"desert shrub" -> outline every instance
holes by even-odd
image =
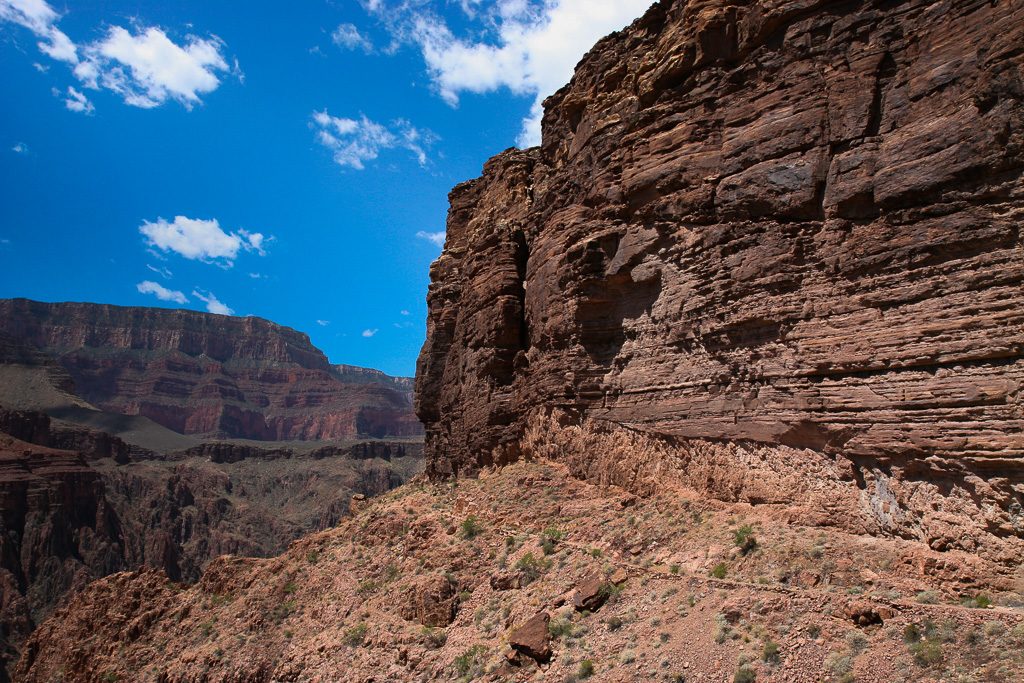
[[[604,623],[608,626],[609,630],[613,631],[619,629],[623,623],[622,619],[616,616],[611,616],[604,619]]]
[[[555,526],[550,526],[543,531],[542,534],[549,539],[554,543],[560,542],[564,537],[564,533]]]
[[[603,554],[600,548],[592,548],[589,552],[592,557],[596,558],[600,558],[604,555]]]
[[[317,549],[313,549],[307,554],[306,559],[309,563],[314,564],[318,563],[319,559],[319,552]]]
[[[734,675],[733,683],[753,683],[756,679],[756,671],[748,664],[741,664]]]
[[[359,624],[345,631],[342,638],[343,642],[353,647],[357,647],[363,643],[368,627],[366,624]]]
[[[570,619],[564,616],[559,616],[548,623],[548,631],[551,637],[555,638],[568,637],[572,637],[574,630],[574,625]]]
[[[750,524],[745,524],[732,531],[734,539],[734,543],[740,550],[742,554],[746,554],[753,550],[757,545],[757,541],[753,534],[753,526]]]
[[[468,540],[474,538],[482,532],[482,525],[480,521],[476,516],[471,514],[464,519],[461,525],[461,538]]]
[[[851,671],[853,664],[852,654],[846,650],[832,651],[826,658],[824,664],[825,668],[835,676],[841,676]]]
[[[973,607],[983,609],[990,607],[993,604],[991,599],[987,595],[983,593],[979,593],[973,600],[971,604]]]
[[[920,641],[921,635],[920,631],[914,623],[908,623],[903,630],[903,638],[906,643],[914,643]]]
[[[716,628],[713,636],[716,643],[720,644],[724,643],[730,634],[731,628],[725,615],[723,614],[715,614],[714,619],[716,624]]]
[[[806,628],[807,635],[811,638],[817,638],[821,632],[821,628],[819,624],[815,623],[810,623]]]
[[[522,572],[528,583],[535,581],[541,575],[543,571],[551,567],[554,563],[549,559],[543,556],[539,561],[532,552],[526,554],[514,564],[514,568]]]
[[[929,667],[939,664],[943,661],[944,656],[940,645],[933,641],[926,640],[908,645],[914,661],[916,665],[923,667]]]
[[[612,604],[616,602],[624,589],[624,585],[618,585],[610,583],[604,583],[599,589],[599,594],[607,604]]]
[[[291,594],[296,592],[297,587],[294,581],[290,581],[285,584],[283,589],[285,593]]]
[[[595,668],[593,662],[590,660],[584,660],[580,665],[577,671],[577,677],[581,679],[589,678],[595,674]]]
[[[619,656],[619,662],[622,664],[628,664],[634,662],[636,658],[635,653],[631,650],[626,649],[622,651]]]
[[[456,672],[459,677],[465,677],[474,678],[479,671],[480,666],[483,662],[483,657],[487,650],[485,646],[481,644],[476,644],[467,649],[463,654],[458,656],[454,659],[453,664]]]
[[[709,574],[713,577],[717,579],[724,579],[727,573],[727,568],[724,563],[720,563],[711,570]]]
[[[855,630],[850,630],[845,637],[845,642],[855,657],[865,650],[868,644],[868,640],[866,636],[860,632]]]
[[[942,598],[942,596],[940,592],[933,590],[928,590],[918,593],[915,599],[916,602],[922,604],[936,604],[940,602]]]
[[[779,644],[773,641],[769,637],[763,644],[761,656],[764,661],[772,663],[777,663],[780,659],[779,652],[780,648]]]
[[[279,623],[283,621],[296,609],[296,601],[288,601],[274,607],[271,612],[271,617],[275,622]]]
[[[1001,621],[990,621],[985,623],[983,629],[986,636],[993,637],[997,637],[1003,635],[1006,631],[1006,625]]]
[[[673,574],[678,574],[680,571],[680,566],[677,564],[671,564],[669,567],[669,572]]]
[[[428,626],[424,626],[421,630],[421,634],[429,644],[436,648],[442,647],[445,643],[447,639],[447,634],[443,629],[435,628]]]

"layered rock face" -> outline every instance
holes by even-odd
[[[72,378],[78,395],[102,410],[129,415],[141,415],[182,434],[263,440],[335,440],[364,436],[377,437],[414,436],[423,432],[411,409],[412,393],[408,378],[392,378],[377,371],[332,365],[303,333],[255,317],[239,318],[192,311],[126,307],[81,303],[44,303],[15,299],[0,301],[0,326],[8,335],[54,357]]]
[[[486,163],[483,176],[452,191],[445,250],[431,270],[428,334],[417,371],[417,412],[426,424],[428,471],[436,479],[538,453],[566,461],[576,474],[646,492],[670,484],[689,485],[719,498],[775,505],[795,519],[926,540],[934,549],[963,548],[1010,565],[1024,550],[1024,411],[1020,399],[1024,374],[1024,266],[1020,227],[1024,212],[1024,6],[1016,2],[709,2],[661,2],[626,30],[602,40],[580,63],[572,82],[546,102],[541,148],[506,152]]]

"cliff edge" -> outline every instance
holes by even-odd
[[[627,29],[604,39],[580,62],[571,83],[546,101],[542,147],[504,152],[487,162],[481,177],[453,189],[444,252],[431,268],[428,335],[417,366],[417,412],[426,427],[428,472],[435,480],[538,454],[565,463],[575,475],[645,493],[674,482],[723,500],[775,506],[785,519],[926,541],[935,550],[963,549],[1010,566],[1024,550],[1024,446],[1021,386],[1024,375],[1024,266],[1020,227],[1024,211],[1024,4],[1017,2],[735,2],[661,1]]]

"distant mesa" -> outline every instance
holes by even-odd
[[[422,426],[412,411],[412,379],[391,377],[377,370],[330,364],[324,354],[311,344],[307,335],[259,318],[222,316],[203,312],[81,303],[46,303],[15,299],[0,301],[0,330],[29,349],[20,353],[42,352],[67,372],[77,396],[95,408],[109,413],[144,417],[178,434],[209,438],[250,439],[260,441],[332,441],[345,439],[409,437],[422,435]],[[32,396],[35,406],[48,412],[68,407],[49,404],[43,396]]]

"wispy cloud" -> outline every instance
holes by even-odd
[[[212,293],[203,291],[198,289],[194,289],[191,294],[205,303],[208,311],[212,313],[226,315],[233,315],[234,311],[216,298]]]
[[[429,241],[438,247],[443,249],[446,236],[446,231],[434,232],[418,231],[415,237]]]
[[[157,268],[147,263],[147,268],[156,273],[160,275],[166,279],[171,279],[172,275],[171,271],[165,267],[163,268]]]
[[[339,25],[331,35],[332,40],[338,47],[349,50],[354,50],[359,49],[367,53],[373,50],[372,43],[358,31],[357,27],[350,23],[344,23]]]
[[[430,130],[414,128],[406,119],[396,119],[390,127],[373,121],[362,115],[359,120],[331,116],[326,111],[314,112],[311,119],[311,127],[315,130],[317,142],[333,152],[334,161],[338,164],[360,170],[365,167],[364,163],[376,159],[383,150],[398,147],[411,151],[421,166],[427,165],[427,151],[439,138]]]
[[[65,105],[68,110],[82,113],[90,115],[94,112],[95,108],[92,102],[88,99],[84,93],[80,92],[73,87],[69,86],[65,93],[55,88],[53,88],[53,95],[59,98],[63,98]]]
[[[158,299],[166,301],[172,301],[181,304],[188,303],[188,299],[181,291],[171,290],[157,283],[147,280],[137,284],[137,290],[141,293],[155,295]]]
[[[14,152],[21,155],[27,155],[30,153],[29,149],[25,143],[18,142],[10,149]]]
[[[217,36],[202,38],[190,35],[180,44],[176,43],[161,29],[154,27],[134,27],[132,31],[119,26],[109,27],[104,37],[92,43],[77,45],[56,26],[61,16],[44,0],[0,0],[0,20],[15,23],[28,28],[40,41],[38,45],[40,51],[55,60],[67,63],[73,69],[73,74],[84,87],[95,90],[107,89],[117,94],[129,105],[146,108],[156,107],[170,100],[177,101],[189,109],[201,101],[200,96],[212,92],[220,85],[220,73],[243,78],[236,61],[232,68],[223,54],[224,44]],[[81,94],[69,87],[70,98],[64,101],[70,110],[90,113],[93,105]],[[37,68],[44,72],[48,68],[38,64]]]
[[[650,6],[652,0],[463,0],[461,5],[469,21],[462,36],[457,35],[432,7],[430,2],[409,2],[405,0],[377,0],[363,3],[365,8],[388,28],[397,41],[415,46],[420,51],[430,78],[441,97],[454,107],[462,93],[486,93],[502,88],[534,98],[530,114],[525,120],[518,141],[522,147],[539,144],[543,100],[569,81],[579,59],[603,36],[627,25]]]
[[[262,233],[251,233],[244,230],[228,233],[224,232],[216,219],[206,220],[176,216],[173,223],[159,217],[155,223],[145,221],[139,228],[148,245],[166,252],[174,252],[188,259],[218,264],[230,268],[241,250],[255,252],[262,256],[266,253],[263,247],[266,241]]]
[[[326,326],[330,324],[330,321],[326,320],[322,320],[318,319],[317,321],[316,319],[316,323],[321,326]]]
[[[368,338],[372,337],[380,330],[376,329],[366,329],[361,333],[363,337]]]
[[[401,315],[406,316],[410,315],[410,312],[406,310],[399,311]]]

